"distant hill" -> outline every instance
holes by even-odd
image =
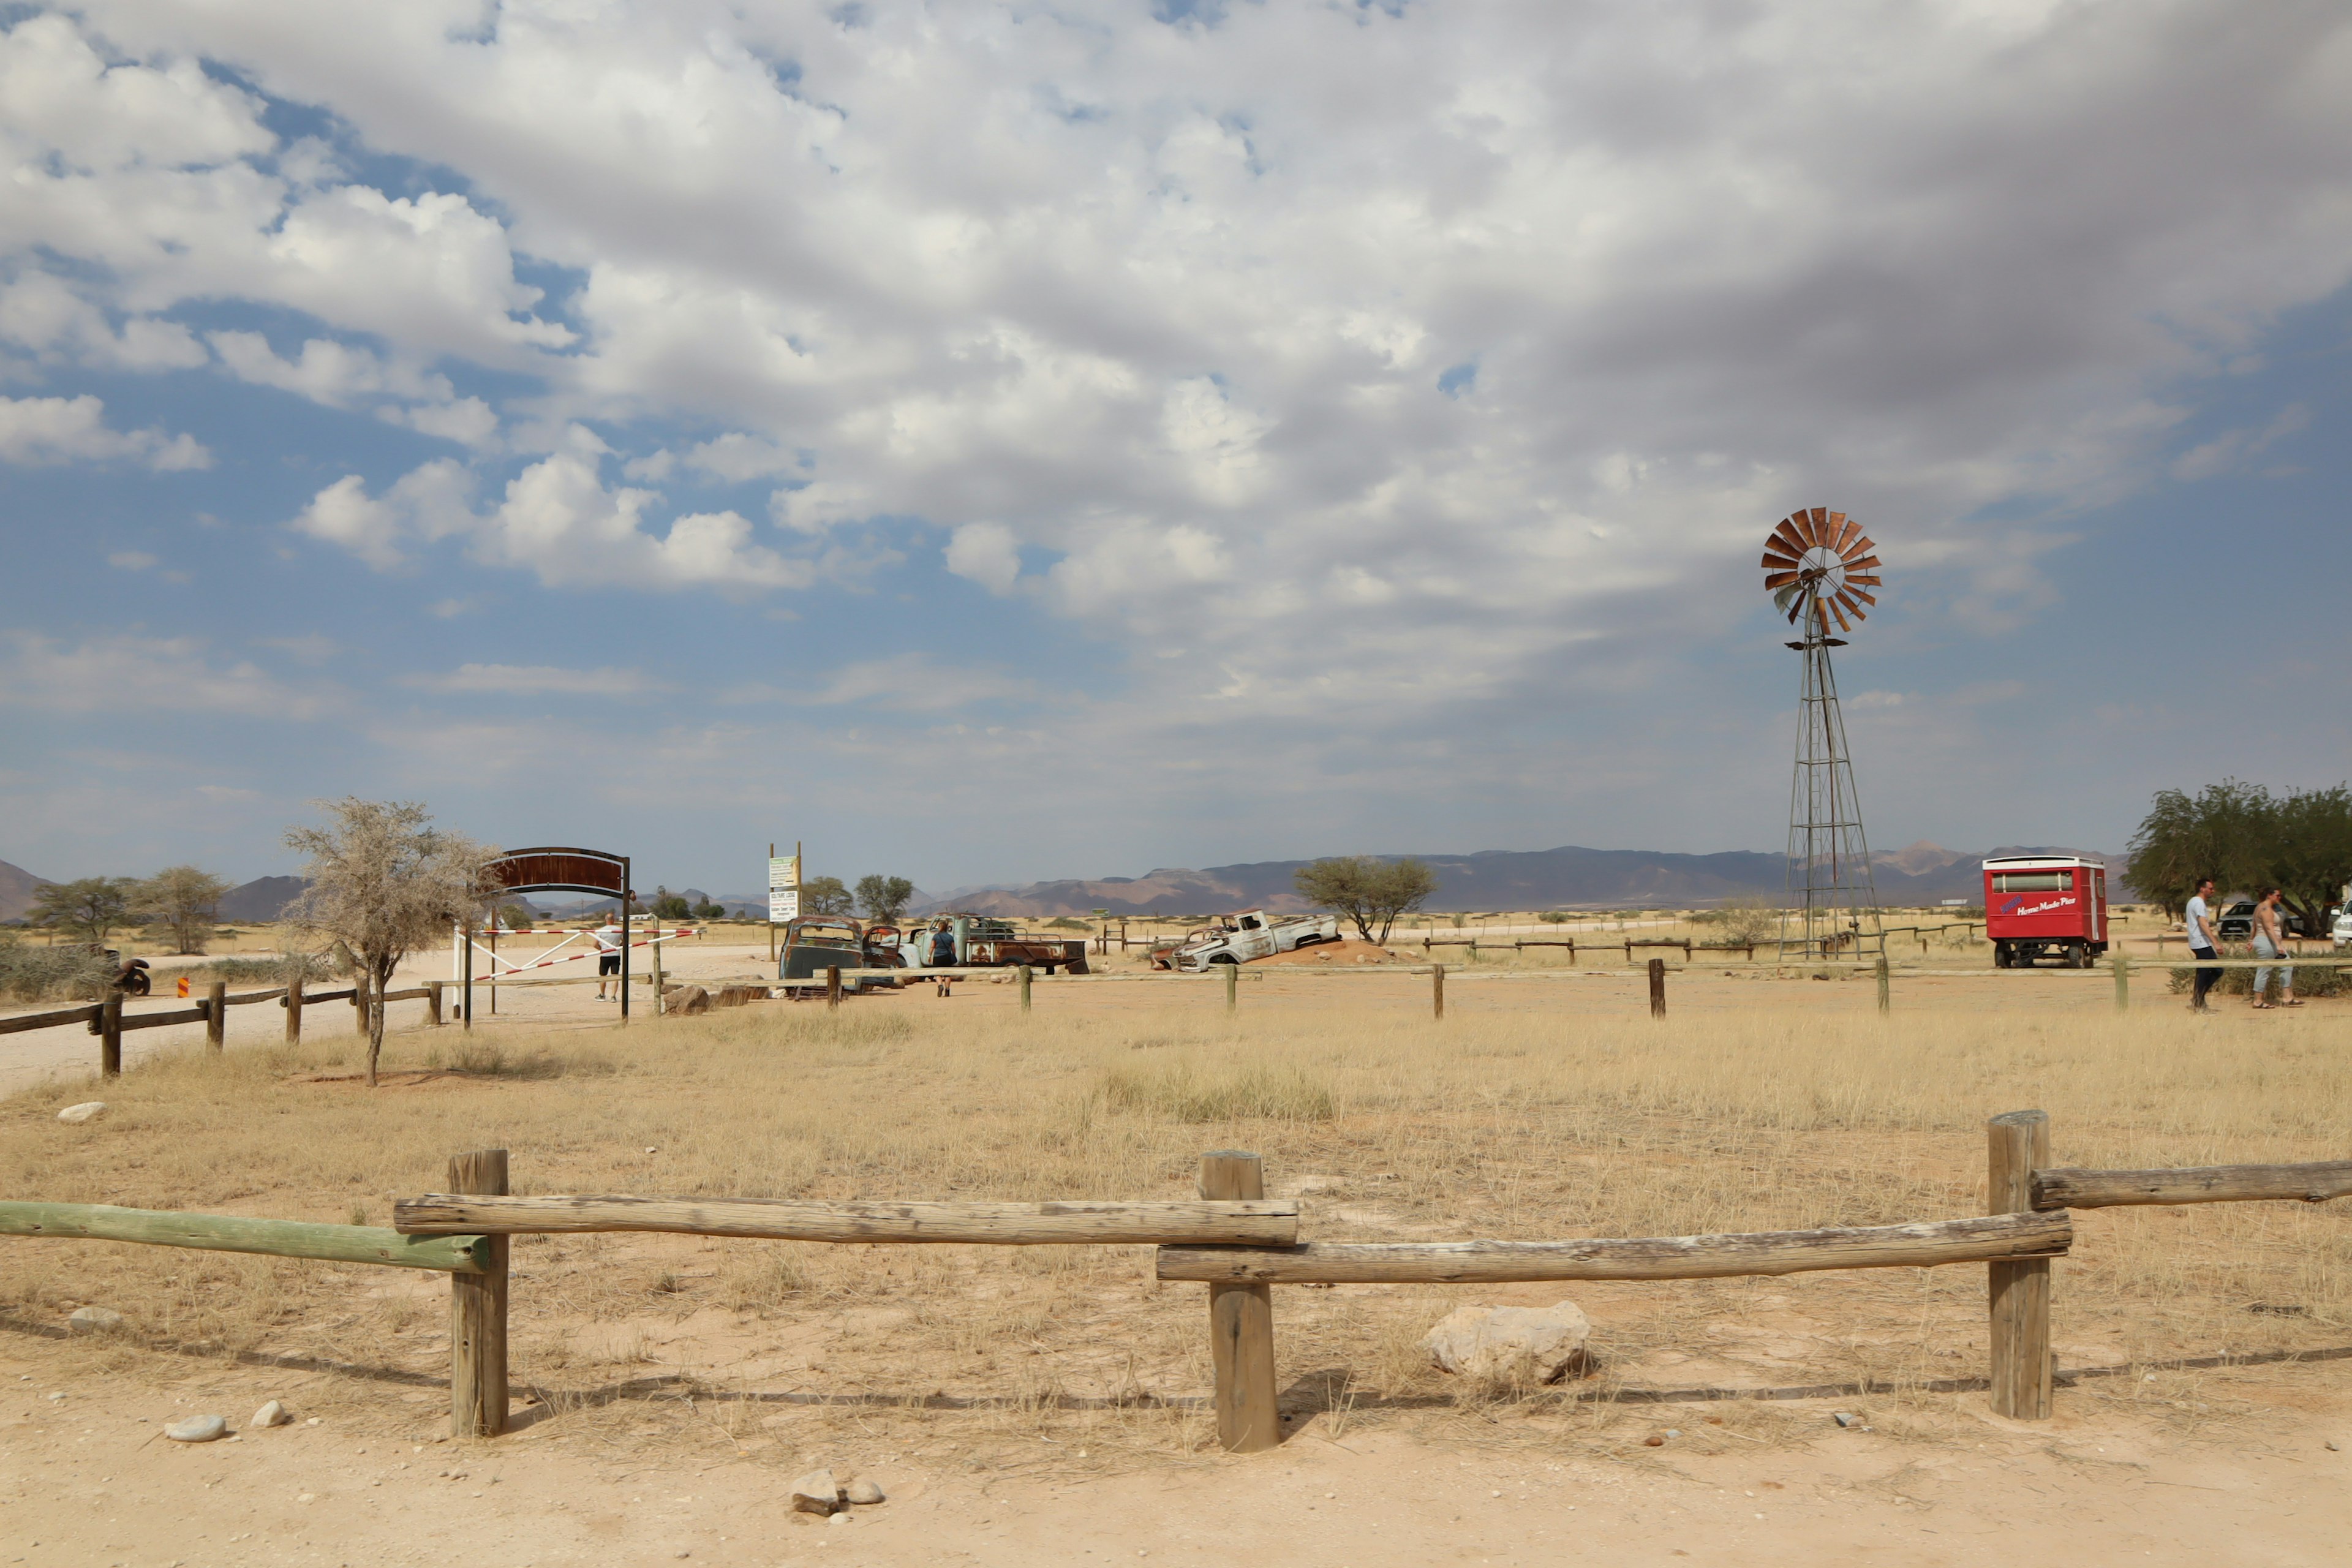
[[[1464,856],[1423,855],[1440,881],[1428,907],[1433,910],[1706,907],[1740,897],[1781,898],[1787,864],[1783,854],[1736,851],[1702,855],[1565,847],[1543,851],[1488,851]],[[1048,881],[1020,886],[961,888],[916,904],[916,914],[950,910],[1026,918],[1084,913],[1098,909],[1116,914],[1200,914],[1251,907],[1293,911],[1309,907],[1293,888],[1293,873],[1308,861],[1288,860],[1194,868],[1157,868],[1141,877]],[[2079,851],[2037,847],[2004,847],[1983,854],[1958,852],[1923,841],[1896,851],[1874,853],[1874,877],[1882,904],[1931,905],[1949,898],[1978,901],[1981,893],[1980,860],[1990,854]],[[2119,869],[2123,858],[2084,851]]]
[[[27,913],[39,888],[47,885],[48,879],[38,877],[10,863],[0,861],[0,921],[21,920]]]
[[[222,898],[218,912],[222,921],[255,923],[277,921],[285,907],[304,891],[307,883],[302,878],[289,876],[263,877],[233,889]]]

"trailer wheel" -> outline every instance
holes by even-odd
[[[2006,969],[2012,966],[2012,955],[2008,942],[1995,942],[1994,947],[1993,959],[1996,969]]]

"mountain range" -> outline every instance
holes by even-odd
[[[1705,907],[1748,896],[1778,900],[1783,892],[1786,858],[1778,853],[1731,851],[1703,855],[1566,847],[1546,850],[1421,856],[1438,876],[1438,888],[1426,907],[1434,911]],[[972,886],[916,896],[912,914],[950,911],[1038,918],[1106,911],[1114,915],[1199,914],[1256,907],[1288,912],[1308,908],[1293,886],[1293,874],[1307,860],[1282,860],[1194,868],[1157,868],[1140,876]],[[1924,840],[1897,850],[1873,853],[1874,876],[1880,900],[1892,907],[1981,899],[1980,854],[1957,852]],[[264,877],[239,886],[223,899],[224,921],[253,922],[272,920],[303,888],[299,877]],[[0,860],[0,921],[22,919],[45,879]],[[612,899],[572,900],[541,894],[533,912],[600,914],[613,908]],[[2126,898],[2119,873],[2123,857],[2046,847],[2001,847],[1986,854],[2084,853],[2117,869],[2116,898]],[[764,893],[718,895],[730,912],[757,917],[767,909]],[[689,902],[700,902],[700,891],[686,889]]]
[[[1703,855],[1564,847],[1542,850],[1420,856],[1438,876],[1438,887],[1426,907],[1434,911],[1706,907],[1743,897],[1781,899],[1787,863],[1782,853],[1732,851]],[[1084,915],[1099,909],[1112,914],[1201,914],[1257,906],[1282,912],[1310,907],[1295,889],[1292,875],[1309,861],[1284,860],[1207,868],[1155,869],[1141,877],[1046,881],[1019,886],[971,886],[919,899],[915,914],[950,910],[1024,917]],[[2123,857],[2047,847],[2003,847],[1980,854],[1954,851],[1924,840],[1899,850],[1873,853],[1874,880],[1882,904],[1898,907],[1982,899],[1980,860],[1993,854],[2081,853],[2119,868]]]

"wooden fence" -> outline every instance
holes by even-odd
[[[1263,1160],[1256,1153],[1219,1150],[1201,1158],[1197,1201],[866,1202],[509,1194],[506,1151],[468,1152],[449,1161],[446,1190],[396,1203],[393,1229],[35,1202],[0,1202],[0,1235],[132,1242],[436,1270],[451,1275],[451,1414],[455,1436],[495,1436],[508,1426],[509,1237],[518,1234],[636,1231],[831,1243],[1155,1246],[1157,1279],[1206,1284],[1218,1442],[1237,1453],[1272,1448],[1281,1440],[1273,1287],[1351,1283],[1470,1284],[1539,1280],[1656,1280],[1781,1275],[1807,1271],[1987,1264],[1990,1326],[1989,1405],[2000,1415],[2037,1421],[2052,1415],[2051,1269],[2075,1237],[2072,1210],[2126,1205],[2287,1200],[2318,1202],[2352,1194],[2352,1161],[2139,1171],[2051,1167],[2048,1117],[2038,1110],[1995,1116],[1988,1124],[1988,1215],[1922,1223],[1760,1233],[1556,1241],[1302,1242],[1297,1202],[1265,1198]]]

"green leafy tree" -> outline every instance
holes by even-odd
[[[497,910],[498,924],[509,931],[530,931],[533,927],[533,918],[529,908],[519,902],[507,902]]]
[[[168,868],[135,884],[131,896],[133,911],[160,923],[171,931],[176,953],[201,954],[216,923],[219,901],[230,889],[230,884],[190,864]]]
[[[909,879],[900,877],[869,874],[860,879],[856,887],[856,901],[869,920],[894,921],[899,918],[913,896],[914,887]]]
[[[712,901],[706,896],[691,911],[691,917],[697,920],[708,921],[723,918],[726,912],[723,907]]]
[[[692,912],[688,901],[683,896],[670,893],[666,887],[657,886],[651,911],[657,920],[686,920]]]
[[[1417,857],[1386,861],[1374,857],[1355,856],[1320,859],[1294,872],[1294,886],[1317,907],[1332,910],[1351,921],[1364,941],[1384,943],[1397,917],[1420,908],[1438,887],[1436,874]]]
[[[473,918],[502,895],[485,872],[496,851],[458,834],[432,827],[426,808],[417,803],[378,803],[350,797],[322,804],[332,820],[328,826],[290,828],[284,842],[305,858],[306,891],[287,910],[289,921],[333,939],[332,946],[368,984],[366,1082],[374,1088],[384,1028],[384,995],[394,971],[411,952],[446,942],[452,924]]]
[[[2352,875],[2352,790],[2344,785],[2274,795],[2264,786],[2228,779],[2191,795],[2179,790],[2158,791],[2130,844],[2126,878],[2137,896],[2179,914],[2201,877],[2212,876],[2224,894],[2247,892],[2276,884],[2285,904],[2315,935],[2325,930],[2322,916]]]
[[[33,922],[82,936],[102,946],[114,929],[125,923],[132,911],[136,882],[123,878],[90,877],[68,882],[45,884],[37,893],[29,913]]]
[[[839,878],[824,876],[807,879],[802,886],[801,908],[803,915],[835,918],[849,915],[855,907],[852,894]]]

